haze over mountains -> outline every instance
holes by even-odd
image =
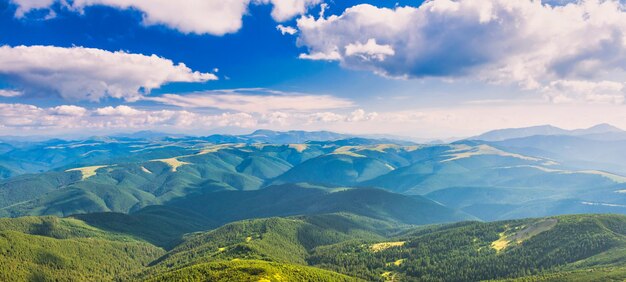
[[[1,177],[7,179],[0,183],[0,212],[9,215],[68,215],[87,212],[131,212],[150,205],[167,203],[190,194],[220,191],[240,191],[257,190],[276,185],[296,183],[307,183],[324,187],[372,187],[397,193],[430,197],[443,204],[486,220],[582,212],[624,212],[626,201],[622,196],[626,180],[625,151],[626,140],[606,140],[600,137],[607,134],[614,136],[623,132],[608,125],[600,125],[584,130],[567,131],[551,127],[538,127],[493,131],[477,137],[448,144],[420,145],[405,141],[358,138],[329,132],[277,132],[262,130],[246,135],[213,135],[205,137],[172,136],[149,132],[126,136],[101,137],[74,141],[52,140],[41,142],[12,144],[4,143],[0,163]],[[488,141],[495,137],[516,136],[512,139]]]
[[[599,124],[589,128],[569,130],[563,129],[550,125],[545,125],[521,128],[500,129],[487,132],[478,136],[467,138],[471,140],[496,141],[503,141],[509,139],[521,138],[540,135],[545,136],[563,135],[570,136],[580,136],[588,138],[609,138],[609,135],[616,139],[619,135],[622,139],[626,139],[626,132],[609,124]]]
[[[587,129],[568,131],[549,126],[492,131],[479,136],[446,144],[418,144],[404,140],[373,139],[327,132],[278,132],[261,130],[245,135],[180,136],[153,132],[90,138],[83,140],[10,141],[0,144],[0,216],[19,218],[0,221],[0,251],[14,253],[2,259],[9,264],[18,263],[21,267],[11,270],[27,279],[38,272],[44,277],[68,277],[91,280],[138,280],[173,281],[187,277],[241,278],[257,280],[274,275],[296,279],[359,280],[377,281],[430,277],[434,280],[464,277],[471,280],[527,277],[549,280],[552,274],[570,277],[583,269],[604,269],[607,276],[623,277],[624,216],[559,216],[570,214],[610,213],[626,215],[626,138],[620,139],[624,132],[605,124]],[[106,262],[95,260],[77,266],[75,259],[85,254],[85,240],[96,240],[99,247],[92,252],[118,256]],[[445,244],[445,248],[428,247],[442,262],[437,266],[415,258],[424,257],[424,247]],[[470,264],[461,263],[466,256],[480,256],[480,260]],[[350,256],[353,263],[341,266],[338,256]],[[458,266],[457,272],[442,271],[446,264]],[[581,250],[577,240],[593,242]],[[456,223],[500,220],[509,221],[489,223]],[[570,239],[554,242],[555,235]],[[528,217],[545,219],[510,221]],[[243,268],[251,265],[257,270],[249,272]],[[505,272],[504,264],[516,266]],[[414,227],[440,223],[437,227]],[[57,246],[47,251],[44,246],[51,244]],[[131,265],[118,260],[133,260]]]

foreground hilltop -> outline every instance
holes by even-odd
[[[60,281],[85,280],[111,281],[115,277],[122,280],[177,281],[202,281],[209,279],[216,281],[255,281],[265,279],[272,281],[315,280],[319,281],[456,280],[530,279],[537,280],[605,280],[626,278],[626,217],[611,215],[579,215],[485,223],[470,222],[422,227],[392,224],[376,219],[344,213],[248,220],[232,223],[210,231],[190,234],[180,243],[165,250],[128,234],[98,228],[78,219],[47,217],[32,217],[0,220],[0,239],[0,274],[2,279],[31,280],[38,277]]]

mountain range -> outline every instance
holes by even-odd
[[[468,138],[470,140],[497,141],[503,141],[509,139],[522,138],[534,136],[558,136],[562,135],[569,136],[583,136],[589,138],[611,138],[626,139],[626,132],[616,127],[609,124],[599,124],[589,128],[581,129],[568,130],[549,125],[545,125],[521,128],[500,129],[487,132],[477,136]]]
[[[277,132],[261,130],[245,135],[182,136],[150,132],[72,140],[55,140],[0,143],[0,217],[0,253],[0,276],[10,272],[21,280],[123,280],[177,281],[181,279],[227,281],[232,280],[411,281],[527,279],[538,280],[568,280],[579,276],[594,279],[626,278],[625,238],[626,216],[593,214],[626,214],[626,172],[623,133],[606,124],[583,130],[568,131],[547,127],[502,130],[447,144],[417,144],[408,141],[359,137],[326,132]]]

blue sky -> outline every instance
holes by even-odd
[[[530,126],[549,123],[568,128],[586,127],[606,121],[625,128],[623,74],[626,67],[626,12],[618,1],[560,1],[556,2],[487,0],[386,1],[261,0],[203,1],[195,0],[172,6],[168,1],[91,0],[0,0],[0,97],[0,134],[39,134],[52,135],[105,133],[147,129],[202,134],[213,132],[244,132],[258,128],[320,130],[333,130],[342,132],[388,134],[430,138],[473,135],[494,128]]]

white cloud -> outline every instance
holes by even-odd
[[[35,126],[44,126],[54,124],[50,122],[50,118],[47,119],[42,117],[48,116],[47,115],[44,110],[35,106],[22,104],[0,104],[0,127],[10,127]]]
[[[324,52],[313,52],[306,54],[304,53],[299,55],[299,58],[302,59],[315,60],[336,61],[341,60],[342,58],[338,51],[334,50],[330,51]]]
[[[467,77],[495,83],[514,83],[526,88],[539,88],[557,80],[592,80],[605,79],[613,73],[626,71],[626,12],[618,0],[583,0],[559,6],[553,6],[530,0],[511,1],[507,0],[431,0],[418,7],[379,8],[366,4],[358,5],[347,9],[340,15],[316,18],[309,16],[298,19],[297,24],[299,31],[298,44],[309,49],[308,53],[300,56],[305,59],[339,60],[342,66],[349,68],[369,70],[385,76],[404,78],[442,77],[447,78]]]
[[[64,98],[71,99],[96,101],[106,97],[121,98],[134,101],[144,94],[169,82],[202,82],[218,78],[213,74],[193,71],[182,63],[175,64],[170,60],[153,55],[149,56],[138,54],[132,54],[120,51],[112,52],[98,49],[78,47],[66,48],[50,46],[19,46],[15,47],[4,46],[0,48],[0,77],[5,77],[13,84],[21,88],[26,94],[44,92],[52,92]]]
[[[249,93],[243,89],[241,90],[229,90],[201,92],[184,95],[172,94],[167,94],[156,97],[146,97],[142,99],[185,108],[211,108],[223,110],[231,110],[252,113],[265,113],[275,111],[313,111],[348,108],[354,106],[353,101],[328,95],[311,95],[295,93],[289,93],[259,89],[255,90]]]
[[[187,110],[138,109],[127,105],[109,106],[100,108],[88,109],[73,105],[65,105],[47,108],[23,104],[0,104],[0,124],[1,132],[11,132],[17,129],[34,131],[53,132],[70,131],[76,133],[91,131],[108,131],[118,129],[140,130],[147,128],[155,128],[159,129],[170,128],[189,132],[223,127],[256,128],[292,129],[308,127],[323,127],[328,124],[341,124],[360,123],[371,120],[376,117],[376,113],[369,113],[362,110],[357,110],[351,113],[271,111],[262,113],[256,112],[247,113],[243,112],[208,113],[201,111],[196,112]]]
[[[103,108],[99,108],[95,110],[95,114],[102,116],[137,116],[142,114],[145,112],[140,111],[128,106],[124,105],[121,105],[116,107],[108,106]]]
[[[23,93],[21,91],[9,90],[4,89],[0,89],[0,97],[14,97],[21,96]]]
[[[88,110],[84,108],[79,106],[71,105],[62,105],[60,106],[54,107],[50,109],[50,112],[54,114],[60,115],[71,116],[82,116],[86,114]]]
[[[25,14],[33,10],[46,9],[51,12],[50,7],[54,4],[56,0],[12,0],[10,1],[18,5],[18,7],[15,12],[15,17],[20,18],[24,18]]]
[[[378,113],[367,113],[362,109],[358,109],[354,111],[347,117],[347,121],[357,122],[362,121],[369,121],[375,119],[378,115]]]
[[[282,35],[287,35],[285,34],[293,35],[297,33],[297,29],[296,29],[293,27],[289,26],[285,26],[281,24],[280,24],[275,28],[280,31]]]
[[[0,134],[28,133],[49,134],[53,132],[92,134],[96,132],[109,132],[121,129],[131,131],[150,129],[195,133],[223,127],[234,127],[248,129],[265,128],[277,130],[328,130],[347,133],[362,134],[380,133],[428,138],[458,136],[469,136],[497,128],[507,128],[546,124],[551,124],[570,129],[587,127],[600,123],[609,123],[626,129],[626,114],[622,105],[604,104],[546,104],[542,102],[518,102],[460,105],[437,108],[423,108],[406,111],[372,112],[360,109],[349,112],[341,110],[332,111],[304,112],[272,111],[264,113],[244,113],[240,112],[210,113],[205,111],[181,110],[166,110],[147,108],[139,109],[125,105],[81,110],[81,107],[68,105],[48,108],[22,104],[0,104]]]
[[[316,113],[309,115],[307,123],[312,124],[320,122],[327,123],[335,122],[339,122],[345,119],[345,116],[336,113],[330,112],[319,112],[321,113]]]
[[[265,3],[271,2],[273,4],[273,8],[271,14],[274,19],[279,22],[283,22],[292,18],[298,15],[304,14],[310,7],[320,4],[323,0],[257,0],[258,2]]]
[[[348,44],[345,48],[345,56],[357,56],[366,61],[375,60],[379,61],[383,61],[386,56],[392,56],[396,53],[390,45],[381,45],[377,44],[376,39],[370,38],[365,44],[358,42],[352,44]]]
[[[81,10],[85,7],[96,5],[103,5],[123,9],[133,8],[142,12],[144,16],[143,21],[144,25],[157,25],[161,24],[185,33],[207,34],[221,35],[238,31],[242,25],[242,17],[247,11],[250,0],[188,0],[182,1],[160,0],[74,0],[71,5],[71,8]]]
[[[75,0],[71,1],[61,0],[11,0],[17,7],[15,16],[19,18],[23,17],[30,11],[42,9],[48,9],[53,16],[54,12],[51,7],[56,3],[70,10],[81,12],[87,7],[99,5],[122,9],[135,9],[143,14],[143,24],[147,26],[156,25],[163,25],[181,32],[187,33],[221,35],[237,32],[242,26],[242,17],[248,13],[249,4],[273,4],[271,15],[277,21],[282,22],[304,13],[311,7],[322,2],[322,0],[187,0],[183,1],[161,0]]]
[[[568,80],[558,80],[552,82],[543,89],[545,97],[549,100],[555,103],[571,103],[584,102],[595,103],[618,104],[623,104],[626,96],[625,90],[625,86],[623,83],[611,81],[600,81],[596,82],[592,81]]]

